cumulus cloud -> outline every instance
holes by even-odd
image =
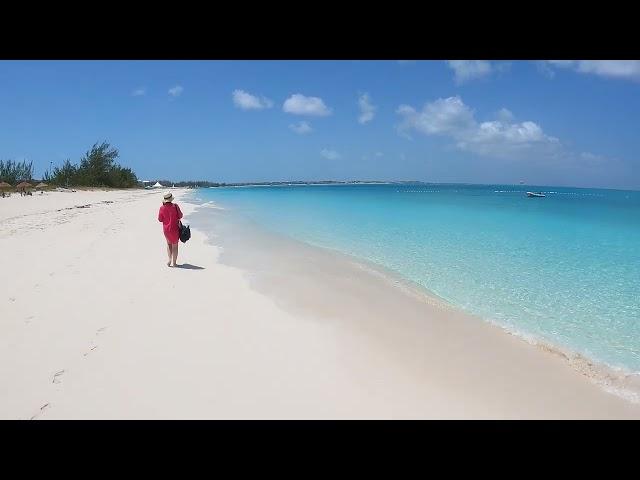
[[[500,109],[497,114],[498,120],[499,120],[505,123],[509,123],[514,121],[514,116],[511,111],[505,108]]]
[[[255,96],[243,90],[237,89],[232,92],[233,101],[236,107],[245,110],[256,110],[267,109],[273,107],[273,101],[265,97],[261,97]]]
[[[511,68],[511,62],[502,62],[498,63],[481,60],[450,60],[446,62],[450,68],[454,71],[454,77],[456,84],[460,85],[472,80],[488,76],[494,73],[499,73],[507,71]]]
[[[425,104],[422,112],[416,111],[416,109],[408,105],[400,105],[396,111],[405,120],[401,126],[401,130],[405,130],[413,129],[426,134],[449,134],[456,137],[459,133],[468,131],[473,128],[475,122],[473,112],[464,104],[458,96],[444,99],[438,99],[433,102]]]
[[[601,155],[598,155],[587,152],[581,152],[577,157],[580,162],[588,166],[597,167],[602,166],[607,163],[609,163],[611,159],[608,158]]]
[[[337,152],[333,150],[324,149],[319,153],[325,158],[331,160],[335,160],[341,158],[340,154]]]
[[[556,138],[545,134],[540,126],[531,121],[515,122],[512,113],[504,108],[498,114],[498,120],[479,122],[475,119],[474,113],[459,96],[441,99],[425,104],[421,112],[408,105],[401,105],[396,112],[403,118],[399,128],[400,132],[415,130],[423,134],[444,136],[454,140],[456,145],[460,149],[488,156],[510,158],[524,153],[551,154],[558,151],[561,142]]]
[[[605,77],[640,81],[640,60],[550,60],[545,63],[556,68],[560,68],[571,69],[577,72],[585,74],[593,74]]]
[[[319,116],[327,116],[331,114],[331,109],[327,107],[322,99],[318,97],[308,97],[298,93],[292,95],[284,101],[283,108],[284,112],[298,115]]]
[[[359,96],[358,100],[358,104],[360,109],[360,114],[357,121],[361,124],[369,123],[374,117],[376,108],[371,102],[370,97],[368,93],[364,93]]]
[[[535,64],[538,71],[545,76],[549,78],[554,78],[555,76],[555,71],[550,65],[547,61],[534,61],[534,65]]]
[[[182,86],[178,85],[176,85],[168,90],[168,94],[174,97],[177,97],[181,95],[183,91],[184,90]]]
[[[132,92],[132,96],[142,96],[146,95],[146,89],[142,87],[137,89]]]
[[[448,65],[454,72],[454,77],[457,84],[462,84],[468,81],[490,75],[493,69],[491,64],[487,61],[479,60],[447,60]]]
[[[298,134],[307,134],[313,131],[312,127],[309,123],[305,121],[302,121],[297,124],[290,124],[289,127],[293,131]]]

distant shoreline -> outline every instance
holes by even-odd
[[[618,191],[625,192],[638,192],[640,190],[636,189],[611,188],[607,187],[590,187],[567,185],[556,185],[505,183],[478,183],[456,182],[429,182],[413,180],[392,180],[380,181],[358,180],[341,181],[335,180],[321,180],[319,181],[275,181],[253,182],[236,182],[230,183],[203,181],[188,181],[172,182],[168,181],[162,182],[163,188],[214,188],[237,187],[254,187],[259,186],[263,187],[276,186],[320,186],[343,185],[412,185],[435,186],[452,186],[456,185],[465,186],[475,186],[479,187],[488,186],[508,186],[526,189],[555,188],[568,188],[573,189],[596,190]],[[151,189],[151,186],[146,186],[145,189]]]

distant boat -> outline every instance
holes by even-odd
[[[530,197],[546,197],[546,195],[541,192],[526,192],[527,196]]]
[[[525,182],[521,180],[519,183],[521,184],[519,185],[523,185]]]

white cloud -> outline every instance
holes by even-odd
[[[288,113],[299,115],[320,116],[327,116],[331,114],[331,110],[325,104],[321,98],[317,97],[308,97],[301,94],[294,94],[284,101],[283,110]]]
[[[593,74],[605,77],[616,78],[640,81],[640,60],[548,60],[547,64],[557,68],[568,68],[580,73],[587,74]]]
[[[460,85],[472,80],[488,76],[494,73],[499,73],[507,71],[511,68],[511,62],[502,62],[500,63],[481,60],[450,60],[446,62],[450,68],[454,71],[454,77],[456,84]]]
[[[364,93],[359,96],[358,100],[358,104],[361,112],[358,118],[358,121],[361,125],[371,121],[374,117],[376,108],[372,103],[368,93]]]
[[[511,157],[521,152],[531,151],[551,153],[553,149],[560,146],[558,139],[545,134],[539,125],[530,121],[510,124],[502,121],[481,122],[471,136],[459,139],[458,144],[460,148],[469,150],[481,154],[501,157]]]
[[[138,88],[132,92],[132,96],[142,96],[146,95],[146,89],[144,88]]]
[[[232,96],[235,106],[244,110],[258,110],[271,108],[273,105],[273,101],[265,97],[260,98],[240,89],[233,90]]]
[[[331,160],[335,160],[341,158],[340,154],[337,152],[333,150],[324,149],[319,153],[325,158]]]
[[[536,66],[536,67],[540,73],[549,78],[554,78],[555,76],[555,72],[546,61],[536,61],[534,62]]]
[[[482,155],[505,158],[511,158],[527,153],[546,155],[558,154],[560,146],[559,140],[544,133],[540,126],[531,121],[515,122],[510,111],[503,109],[498,114],[499,120],[481,122],[477,122],[471,109],[463,103],[459,96],[439,99],[425,105],[422,111],[418,111],[411,106],[401,105],[396,112],[404,119],[399,128],[401,132],[408,130],[415,130],[427,135],[439,135],[448,137],[454,140],[458,148]]]
[[[512,112],[505,108],[503,108],[497,112],[497,119],[505,123],[509,123],[513,122],[514,118],[514,116]]]
[[[458,96],[445,99],[438,99],[433,102],[426,104],[422,112],[416,111],[413,107],[406,105],[400,105],[397,111],[405,120],[400,130],[414,129],[425,134],[449,134],[453,135],[459,132],[467,131],[471,129],[475,123],[472,111],[464,104]]]
[[[600,166],[611,160],[603,156],[594,154],[587,152],[581,152],[578,156],[579,161],[586,165],[591,166]]]
[[[289,127],[293,131],[298,134],[307,134],[313,131],[312,127],[309,123],[305,121],[302,121],[297,124],[290,124]]]
[[[382,157],[384,154],[381,152],[376,152],[375,155],[377,157]]]
[[[454,70],[455,80],[457,84],[462,84],[468,81],[486,76],[492,73],[493,69],[491,63],[481,60],[449,60],[447,62],[449,67]]]
[[[178,85],[175,86],[168,90],[168,92],[171,96],[176,97],[180,96],[184,90],[182,86]]]

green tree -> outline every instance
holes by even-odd
[[[137,186],[137,177],[131,169],[123,167],[116,163],[119,153],[117,149],[111,146],[106,142],[94,144],[92,148],[81,158],[79,166],[73,165],[70,160],[66,160],[62,167],[54,168],[51,178],[51,183],[66,186],[98,186],[118,188],[129,188]]]
[[[77,184],[77,170],[76,166],[71,163],[70,159],[66,159],[62,166],[63,167],[54,167],[50,182],[56,185],[68,187]]]
[[[110,146],[106,141],[101,144],[96,143],[85,155],[80,162],[81,180],[85,185],[98,186],[115,186],[110,184],[114,178],[111,174],[111,170],[118,167],[115,162],[119,155],[118,149]]]
[[[25,181],[31,181],[33,178],[33,166],[32,162],[27,163],[26,161],[17,162],[12,160],[4,161],[0,160],[0,181],[4,181],[13,185]]]

